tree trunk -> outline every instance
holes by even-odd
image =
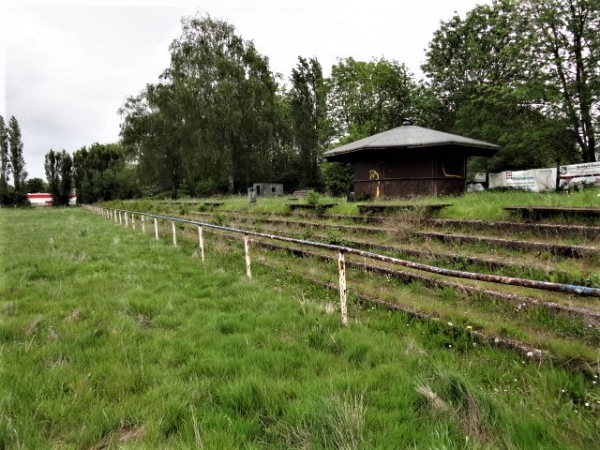
[[[228,178],[228,193],[230,194],[234,194],[234,185],[235,187],[234,181],[233,168],[231,168]]]

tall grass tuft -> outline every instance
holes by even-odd
[[[356,450],[360,448],[364,442],[365,412],[364,398],[363,394],[357,395],[347,392],[341,395],[337,392],[332,394],[328,401],[328,405],[329,410],[326,416],[328,419],[328,425],[331,430],[331,440],[332,448],[344,450]]]

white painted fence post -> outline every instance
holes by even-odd
[[[135,217],[133,213],[132,212],[131,221],[132,225],[132,229],[134,230],[136,229],[135,226]]]
[[[141,221],[142,233],[145,234],[145,217],[143,214],[141,217]]]
[[[158,242],[159,239],[158,228],[158,223],[156,217],[154,220],[154,224],[155,238]]]
[[[176,247],[177,247],[177,239],[176,230],[176,226],[174,221],[172,221],[172,226],[173,242],[173,246]]]
[[[123,221],[122,213],[123,212],[119,211],[119,224],[122,225]]]
[[[205,260],[204,248],[203,229],[201,226],[198,226],[198,232],[199,246],[201,257],[202,262],[206,261]]]
[[[125,219],[125,226],[127,229],[129,225],[128,218],[128,213],[126,212],[124,213]]]
[[[348,326],[347,299],[346,271],[345,260],[344,253],[340,250],[338,254],[339,281],[340,302],[341,322],[344,327]]]
[[[249,250],[249,237],[246,233],[244,236],[245,262],[246,260],[246,271],[248,279],[252,279],[251,268],[251,262]]]

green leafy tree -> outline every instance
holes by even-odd
[[[10,165],[12,172],[13,183],[15,194],[15,203],[22,203],[26,201],[25,182],[27,175],[23,153],[23,146],[20,128],[17,119],[13,116],[10,117],[8,127],[8,140]]]
[[[59,204],[64,205],[68,205],[70,196],[72,191],[73,183],[73,176],[72,172],[73,168],[73,161],[71,155],[64,150],[60,154],[60,158],[61,162],[60,167],[59,200]]]
[[[122,143],[133,160],[137,161],[140,175],[142,179],[143,189],[150,193],[155,194],[159,192],[169,191],[172,198],[178,198],[184,177],[184,168],[182,143],[184,119],[172,85],[164,84],[147,85],[145,91],[134,97],[128,98],[124,107],[120,110],[124,120],[121,126]]]
[[[329,86],[328,105],[335,132],[335,138],[342,142],[352,141],[400,126],[404,118],[411,117],[416,113],[413,104],[417,86],[407,68],[395,61],[389,61],[383,58],[374,60],[369,62],[357,61],[352,58],[347,58],[339,61],[332,68],[332,72],[328,82]]]
[[[85,146],[73,152],[73,183],[76,190],[78,203],[92,203],[97,200],[90,195],[91,190],[90,187],[90,172],[87,166],[88,151]]]
[[[593,162],[597,160],[597,141],[600,112],[600,27],[600,0],[526,0],[521,2],[522,14],[529,18],[531,48],[527,62],[549,90],[546,96],[546,107],[551,115],[565,120],[575,138],[584,162]]]
[[[289,95],[291,123],[293,132],[294,142],[299,154],[299,160],[302,176],[302,183],[306,186],[318,187],[320,183],[318,167],[319,159],[330,139],[332,132],[327,113],[327,94],[321,66],[316,58],[305,59],[299,56],[297,66],[292,70],[291,79],[291,88]]]
[[[56,152],[51,149],[45,156],[45,161],[44,165],[47,183],[49,192],[52,196],[54,205],[60,204],[60,178],[62,170],[61,165],[62,160],[60,152]]]
[[[94,143],[89,148],[83,147],[72,154],[73,168],[72,173],[74,186],[77,192],[78,203],[92,203],[102,200],[109,200],[117,198],[131,198],[140,194],[140,188],[137,176],[135,164],[129,162],[123,146],[119,144],[104,144]]]
[[[353,187],[354,171],[353,164],[329,162],[325,160],[321,162],[320,168],[326,189],[329,194],[333,196],[344,196],[351,192]]]
[[[422,67],[428,79],[428,89],[435,94],[439,102],[436,108],[442,130],[501,144],[502,150],[485,164],[480,166],[490,170],[521,169],[554,165],[557,159],[566,162],[578,162],[586,159],[584,152],[577,152],[576,136],[565,115],[559,113],[556,80],[552,79],[548,64],[542,63],[546,58],[540,49],[539,38],[541,30],[529,4],[509,0],[498,0],[489,5],[478,6],[469,12],[464,19],[457,16],[446,22],[436,31],[427,51],[427,61]]]
[[[5,204],[9,202],[9,192],[8,179],[10,172],[10,160],[9,156],[8,133],[3,117],[0,114],[0,203]]]
[[[172,197],[177,197],[182,187],[193,193],[211,187],[233,192],[236,186],[244,186],[258,179],[268,181],[273,177],[272,164],[281,159],[280,145],[282,134],[278,129],[282,123],[275,79],[269,69],[267,58],[257,52],[252,42],[246,41],[237,35],[234,27],[223,21],[214,20],[208,16],[183,18],[181,36],[171,44],[171,66],[162,74],[160,83],[148,86],[140,95],[128,99],[121,112],[124,119],[121,128],[122,142],[133,157],[150,185],[169,188]]]
[[[182,36],[171,44],[171,65],[164,78],[172,83],[178,101],[179,111],[183,114],[181,134],[185,158],[189,169],[187,175],[193,182],[212,179],[232,193],[237,185],[247,185],[257,178],[270,178],[269,164],[272,160],[276,143],[276,131],[273,126],[278,123],[276,103],[277,85],[268,65],[268,59],[258,53],[251,41],[246,41],[236,34],[235,28],[228,23],[205,16],[184,18]]]
[[[279,85],[277,91],[274,101],[273,128],[273,136],[274,140],[271,152],[269,152],[267,164],[267,172],[261,175],[264,180],[284,184],[284,189],[288,192],[292,192],[300,188],[303,183],[303,177],[298,149],[295,144],[293,127],[291,117],[291,108],[290,95],[289,91],[285,85]]]
[[[124,161],[120,168],[116,172],[115,180],[116,184],[115,197],[122,199],[128,199],[141,196],[141,191],[139,187],[139,179],[136,165],[128,161]]]
[[[27,193],[37,193],[46,192],[48,188],[47,184],[45,183],[43,179],[39,178],[30,178],[32,179],[28,179],[26,183],[26,187]]]

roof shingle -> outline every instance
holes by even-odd
[[[466,147],[477,150],[470,153],[482,156],[490,156],[496,153],[500,146],[482,141],[412,125],[404,125],[399,127],[335,148],[324,153],[323,156],[328,159],[338,159],[335,157],[364,150],[375,149],[410,148],[423,147],[442,147],[447,146]]]

